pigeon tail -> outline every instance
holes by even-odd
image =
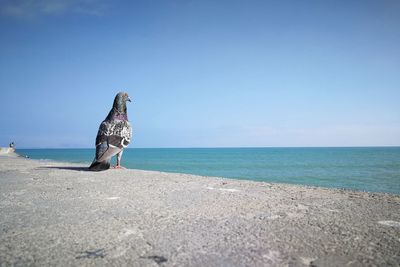
[[[95,161],[90,165],[89,170],[94,171],[102,171],[106,170],[110,168],[110,162],[108,161],[104,161],[98,162],[100,161]]]

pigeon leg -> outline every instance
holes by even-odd
[[[116,155],[117,157],[117,163],[115,167],[113,168],[118,169],[125,169],[125,167],[122,167],[120,164],[120,163],[122,156],[123,150]]]

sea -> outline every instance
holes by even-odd
[[[374,192],[382,192],[396,194],[400,194],[400,147],[361,147],[351,148],[346,148],[131,148],[125,149],[122,159],[122,165],[128,168],[200,175],[269,182],[296,184]],[[75,163],[90,164],[94,157],[95,149],[18,149],[17,152],[33,159],[52,160]]]

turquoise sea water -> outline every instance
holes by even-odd
[[[384,147],[380,148],[193,148],[161,149],[126,149],[123,156],[122,163],[125,167],[137,169],[184,173],[271,182],[311,185],[319,186],[400,194],[400,147]],[[35,159],[45,159],[90,164],[94,156],[94,149],[18,149],[17,152]]]

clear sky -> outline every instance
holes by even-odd
[[[128,113],[134,129],[134,140],[129,147],[211,147],[242,146],[365,146],[400,145],[400,1],[366,1],[309,1],[187,0],[116,1],[112,0],[0,0],[0,145],[3,146],[14,140],[19,148],[93,147],[98,127],[109,111],[116,93],[126,90],[134,101],[128,105]]]

